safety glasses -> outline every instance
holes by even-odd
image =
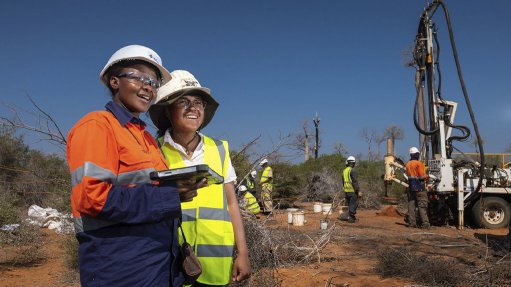
[[[127,72],[117,75],[118,78],[124,78],[136,80],[144,85],[150,85],[153,89],[157,89],[161,86],[161,82],[160,81],[155,79],[148,76],[138,74],[134,72]]]

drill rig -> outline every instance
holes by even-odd
[[[457,220],[457,228],[464,228],[464,210],[471,211],[475,223],[485,228],[495,228],[507,226],[511,218],[511,208],[509,203],[511,199],[511,169],[504,166],[490,168],[486,166],[482,142],[462,75],[450,19],[447,8],[442,0],[435,0],[425,8],[421,14],[413,51],[413,65],[416,69],[415,79],[416,93],[413,115],[414,124],[419,134],[420,160],[425,163],[429,177],[426,187],[430,201],[429,210],[430,217],[440,224],[447,223],[449,215]],[[479,161],[467,156],[452,145],[456,141],[466,141],[472,133],[468,127],[454,124],[458,103],[446,100],[441,91],[442,83],[441,72],[439,63],[440,49],[437,32],[438,28],[432,18],[440,7],[443,10],[448,28],[449,36],[459,79],[477,141]],[[384,159],[385,167],[385,187],[394,181],[408,187],[406,180],[399,179],[397,171],[402,171],[404,178],[404,163],[393,154],[393,142],[387,141],[387,154]]]

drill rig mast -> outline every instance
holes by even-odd
[[[472,213],[479,224],[490,228],[509,224],[511,210],[509,203],[511,190],[508,191],[511,170],[500,169],[505,176],[505,180],[500,181],[496,184],[484,178],[489,170],[485,169],[484,151],[481,138],[462,75],[450,19],[447,8],[442,0],[435,0],[425,8],[420,18],[413,53],[413,65],[416,69],[415,80],[416,94],[413,115],[414,124],[419,134],[419,148],[422,160],[427,165],[430,178],[427,187],[430,203],[440,200],[444,205],[451,201],[451,209],[457,209],[458,227],[463,228],[464,208],[478,208]],[[452,154],[455,149],[453,142],[467,140],[470,136],[470,130],[467,126],[453,125],[458,106],[456,102],[445,100],[442,94],[442,76],[440,68],[440,46],[437,33],[438,29],[436,24],[432,19],[439,7],[443,9],[447,24],[451,45],[459,79],[466,105],[468,109],[477,141],[479,153],[479,163],[467,157],[453,159]],[[394,155],[388,153],[385,159],[385,179],[386,185],[392,181],[408,186],[396,178],[395,171],[403,168],[402,164],[398,163]],[[492,193],[493,199],[484,200],[487,193]],[[485,201],[493,204],[484,204]],[[434,212],[430,207],[430,213]]]

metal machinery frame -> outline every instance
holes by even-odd
[[[478,200],[482,200],[482,194],[511,194],[510,169],[501,168],[497,171],[503,175],[493,181],[485,178],[490,170],[485,165],[482,142],[464,83],[459,63],[450,20],[447,9],[441,0],[435,0],[425,8],[421,15],[413,53],[414,60],[413,65],[416,69],[415,83],[416,87],[416,96],[413,121],[419,133],[419,149],[421,153],[421,160],[425,162],[430,179],[427,184],[427,188],[430,199],[444,198],[457,196],[456,205],[458,213],[458,228],[462,229],[464,225],[464,209]],[[444,100],[441,93],[441,74],[439,66],[440,47],[437,36],[437,26],[431,19],[439,7],[443,8],[448,26],[451,43],[461,85],[465,99],[472,121],[479,148],[479,162],[465,156],[461,152],[462,158],[452,158],[454,148],[452,141],[466,141],[470,135],[470,129],[464,126],[453,125],[458,106],[456,102]],[[386,185],[393,181],[407,187],[408,183],[397,178],[396,170],[404,171],[404,163],[400,163],[393,153],[393,142],[387,140],[387,154],[384,159],[385,169],[384,181]],[[462,135],[453,135],[453,130],[457,130]]]

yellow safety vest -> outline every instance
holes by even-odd
[[[353,186],[352,184],[352,180],[350,175],[351,169],[351,167],[348,167],[344,169],[343,174],[343,182],[344,192],[353,192],[355,191]]]
[[[260,212],[261,212],[260,207],[258,203],[256,198],[251,193],[247,191],[246,193],[245,191],[243,202],[246,207],[251,213],[256,214]]]
[[[261,178],[262,187],[263,189],[266,188],[270,190],[271,191],[273,187],[273,177],[272,170],[270,166],[266,166],[262,173]],[[271,176],[271,180],[270,178]]]
[[[197,256],[202,266],[202,273],[197,281],[204,284],[215,285],[227,285],[230,281],[235,243],[233,227],[228,209],[226,194],[223,183],[199,189],[198,194],[192,201],[181,203],[182,213],[182,227],[188,243],[192,245]],[[229,157],[228,145],[226,141],[220,141],[204,136],[204,163],[221,175],[225,177],[228,168],[227,161]],[[185,167],[185,163],[180,153],[167,142],[161,148],[171,168]],[[179,243],[183,242],[182,234],[179,234]]]
[[[255,188],[255,184],[253,179],[249,178],[247,178],[246,181],[246,183],[248,190],[254,190]]]

